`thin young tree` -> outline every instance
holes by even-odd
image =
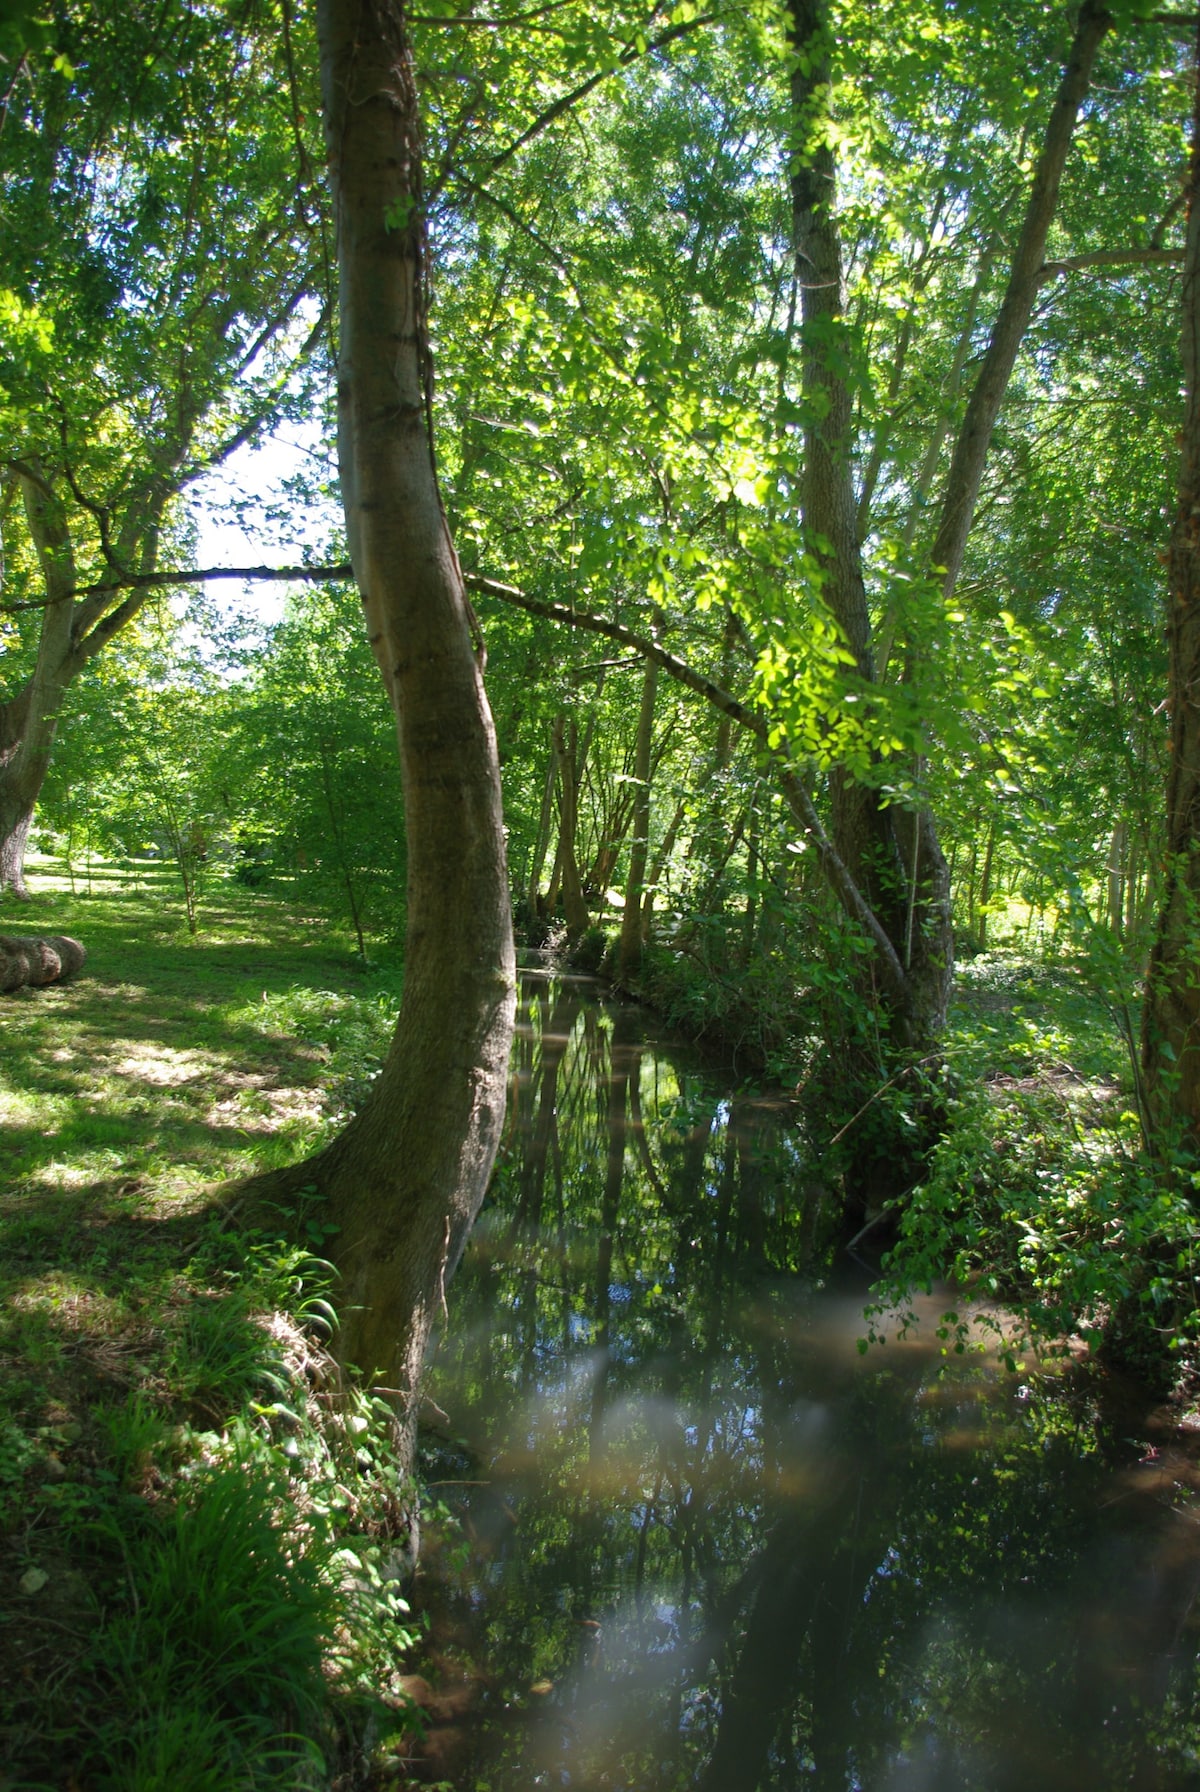
[[[1196,973],[1200,941],[1200,43],[1198,39],[1191,151],[1187,185],[1187,230],[1181,306],[1184,414],[1179,440],[1182,450],[1175,515],[1167,554],[1167,624],[1170,733],[1166,806],[1165,883],[1147,979],[1143,1013],[1142,1066],[1152,1136],[1159,1150],[1180,1143],[1192,1153],[1200,1152],[1200,979]]]

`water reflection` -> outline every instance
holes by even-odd
[[[581,985],[531,977],[524,982],[505,1162],[454,1291],[454,1321],[436,1361],[432,1392],[455,1440],[434,1438],[437,1479],[478,1484],[442,1490],[466,1525],[468,1558],[434,1557],[424,1581],[436,1671],[464,1673],[479,1695],[471,1721],[459,1726],[455,1785],[506,1792],[537,1786],[657,1792],[811,1788],[871,1792],[1192,1787],[1200,1784],[1196,1598],[1200,1564],[1191,1458],[1177,1446],[1153,1457],[1139,1441],[1104,1455],[1090,1396],[1023,1385],[980,1357],[945,1368],[932,1334],[859,1355],[865,1277],[833,1251],[832,1208],[791,1116],[722,1089],[675,1048],[647,1045],[635,1010],[607,1005]]]

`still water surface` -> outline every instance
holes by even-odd
[[[943,1359],[933,1327],[859,1354],[869,1274],[832,1245],[833,1207],[791,1112],[724,1087],[683,1049],[651,1036],[639,1011],[606,1003],[588,983],[528,974],[523,982],[507,1144],[496,1187],[453,1288],[453,1321],[434,1364],[431,1474],[467,1537],[433,1549],[419,1592],[432,1620],[430,1677],[465,1674],[474,1707],[454,1725],[446,1766],[456,1787],[511,1792],[551,1786],[617,1792],[809,1792],[1017,1792],[1200,1788],[1200,1505],[1192,1451],[1145,1414],[1104,1410],[1096,1388],[1007,1374],[992,1358]]]

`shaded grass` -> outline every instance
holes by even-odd
[[[229,886],[211,890],[199,936],[188,936],[163,869],[103,867],[83,897],[45,864],[33,866],[34,900],[3,912],[7,930],[71,933],[85,941],[89,963],[75,982],[0,998],[0,1742],[0,1788],[171,1789],[374,1784],[362,1725],[383,1737],[405,1710],[394,1680],[409,1642],[401,1604],[384,1577],[389,1538],[406,1532],[406,1495],[388,1469],[389,1414],[337,1383],[321,1341],[329,1334],[329,1270],[308,1251],[328,1235],[319,1211],[245,1219],[228,1213],[216,1184],[300,1158],[321,1144],[384,1050],[396,1004],[397,965],[370,979],[326,922],[292,914],[280,897]]]

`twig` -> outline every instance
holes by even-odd
[[[837,1144],[878,1098],[910,1072],[936,1061],[942,1057],[943,1053],[932,1053],[904,1067],[876,1089],[862,1106],[828,1142],[827,1148]]]

